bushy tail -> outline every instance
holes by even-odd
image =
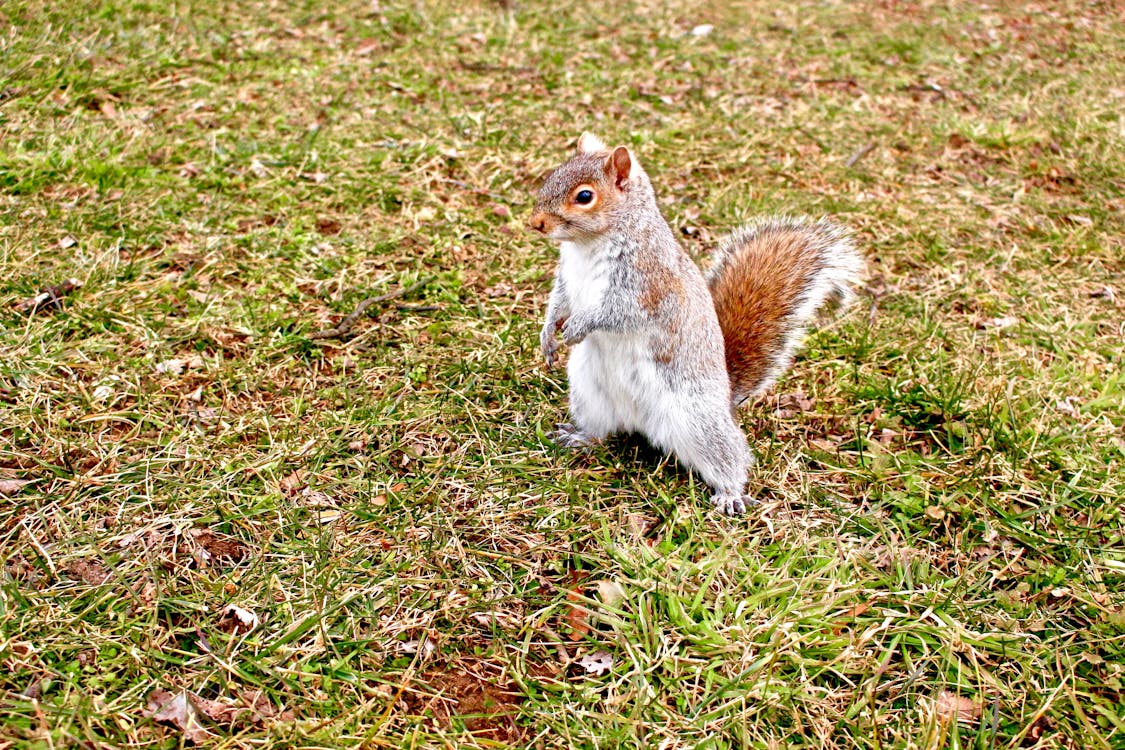
[[[732,388],[732,401],[736,406],[764,391],[789,367],[808,324],[825,303],[848,304],[864,264],[845,229],[827,220],[812,221],[804,218],[775,217],[756,221],[735,231],[723,241],[715,253],[707,278],[724,338],[727,366]]]

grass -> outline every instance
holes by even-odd
[[[14,0],[0,8],[0,674],[0,747],[173,747],[192,740],[226,747],[1125,748],[1125,390],[1122,336],[1125,254],[1125,25],[1110,3],[619,3],[603,10],[588,3],[45,3]],[[763,504],[740,520],[709,513],[706,488],[636,440],[620,438],[584,457],[558,452],[544,436],[565,413],[565,375],[541,368],[536,341],[555,250],[522,230],[537,176],[563,160],[583,129],[635,148],[685,246],[701,259],[726,229],[760,212],[830,214],[855,229],[871,267],[860,305],[812,334],[792,374],[742,416],[759,461],[750,482]],[[314,339],[370,297],[415,288],[368,310],[345,338]],[[70,277],[81,283],[55,306],[30,313],[15,306]],[[186,690],[194,697],[178,715],[162,699]]]

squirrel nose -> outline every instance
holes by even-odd
[[[542,233],[546,233],[547,229],[547,216],[542,212],[536,212],[528,219],[528,227],[533,230]]]

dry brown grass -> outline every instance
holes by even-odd
[[[1125,179],[1122,118],[1125,27],[1111,4],[725,3],[331,5],[54,5],[18,0],[0,11],[0,583],[1,745],[171,747],[190,737],[234,747],[1120,747],[1125,741],[1125,527],[1122,522]],[[635,440],[620,439],[586,457],[560,454],[544,437],[564,411],[565,381],[541,368],[535,343],[554,252],[521,229],[536,177],[559,162],[583,129],[635,147],[687,248],[703,257],[726,228],[760,212],[827,213],[856,229],[872,268],[860,305],[813,334],[793,374],[743,416],[760,464],[751,480],[764,503],[742,520],[709,515],[703,486]],[[414,288],[371,307],[343,337],[315,339],[366,299]],[[81,283],[48,309],[18,305],[70,277]]]

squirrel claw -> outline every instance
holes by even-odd
[[[588,450],[598,443],[599,439],[583,431],[573,424],[566,423],[558,425],[556,430],[548,436],[561,447],[573,449]]]
[[[725,495],[715,494],[711,499],[712,505],[721,513],[728,516],[735,516],[743,514],[747,508],[757,504],[759,501],[748,495]]]
[[[554,331],[552,326],[545,326],[541,334],[541,351],[548,369],[552,369],[558,364],[558,357],[559,345],[554,336]]]

